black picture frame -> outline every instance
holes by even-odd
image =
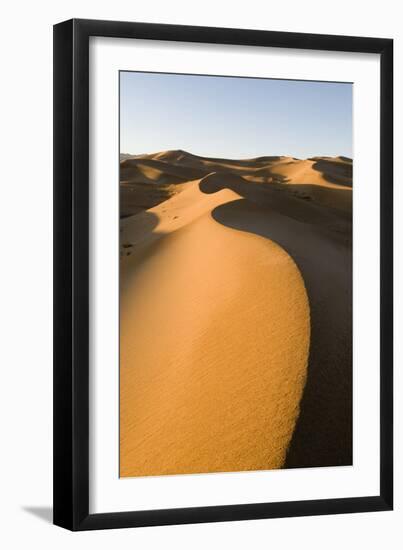
[[[217,28],[73,19],[54,26],[54,524],[72,530],[85,530],[256,519],[391,510],[393,506],[393,271],[393,44],[392,39],[320,35],[223,28]],[[381,58],[380,190],[381,240],[380,274],[381,280],[380,353],[380,490],[378,495],[349,498],[232,505],[94,514],[89,513],[89,208],[89,40],[92,36],[272,47],[351,52],[378,53]]]

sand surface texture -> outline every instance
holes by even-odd
[[[121,163],[121,190],[132,197],[121,210],[120,369],[120,476],[135,476],[253,470],[289,467],[351,464],[351,161],[345,158],[298,160],[287,157],[262,157],[250,160],[206,159],[177,150],[155,154],[124,158]],[[151,200],[143,190],[151,189]],[[143,204],[145,195],[152,204]]]

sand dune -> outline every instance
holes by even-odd
[[[122,216],[129,216],[157,205],[183,190],[183,184],[214,172],[226,175],[232,174],[241,176],[250,183],[262,185],[266,184],[286,188],[287,192],[302,200],[309,200],[328,207],[340,210],[351,217],[352,205],[352,160],[345,157],[316,157],[305,160],[296,159],[292,157],[268,156],[239,160],[199,157],[181,150],[161,152],[153,155],[139,155],[135,157],[123,158],[120,171]]]
[[[300,160],[289,157],[263,157],[248,160],[206,159],[179,150],[135,157],[132,166],[150,181],[143,186],[161,186],[161,178],[203,174],[174,184],[176,190],[156,204],[121,220],[120,453],[120,476],[132,476],[191,473],[352,464],[351,408],[351,160],[341,157]],[[344,184],[329,181],[333,178],[345,178]]]
[[[239,199],[239,195],[227,189],[208,195],[203,194],[197,181],[184,197],[176,197],[149,211],[156,217],[155,238],[147,231],[130,256],[125,256],[122,267],[121,326],[121,476],[264,469],[280,467],[284,463],[286,451],[293,432],[306,375],[309,341],[309,309],[303,280],[292,258],[272,241],[253,235],[241,234],[218,223],[211,216],[212,209]],[[133,227],[127,223],[123,238],[128,238]]]
[[[206,173],[206,169],[201,169],[185,166],[178,166],[157,159],[139,158],[126,158],[121,161],[120,166],[120,189],[121,215],[124,217],[135,214],[158,204],[181,191],[184,183],[194,179],[202,177]]]
[[[295,195],[303,198],[307,198],[323,205],[341,210],[351,215],[352,209],[352,165],[338,157],[333,159],[323,158],[318,158],[300,161],[278,163],[273,169],[275,174],[283,178],[282,183],[293,187]],[[337,191],[337,195],[333,192],[330,191]]]

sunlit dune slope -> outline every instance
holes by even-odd
[[[146,211],[122,221],[121,237],[120,410],[120,476],[133,476],[282,468],[294,430],[306,377],[310,336],[309,304],[302,275],[290,255],[271,239],[224,225],[212,217],[217,208],[241,202],[253,214],[254,205],[230,188],[203,188],[203,180],[190,182],[179,194]],[[244,180],[231,179],[223,183],[244,184]]]

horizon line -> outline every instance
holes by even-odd
[[[304,158],[298,157],[291,155],[269,154],[259,155],[247,157],[228,157],[205,155],[200,155],[196,154],[184,149],[179,148],[175,149],[170,149],[154,151],[144,153],[135,153],[123,152],[119,151],[119,155],[142,156],[149,155],[153,155],[157,154],[174,152],[187,154],[195,157],[202,158],[212,159],[233,160],[251,160],[268,157],[269,158],[275,157],[284,158],[292,158],[296,160],[308,160],[316,158],[344,158],[353,161],[353,157],[347,155],[341,154],[332,155],[320,154],[311,155]]]

